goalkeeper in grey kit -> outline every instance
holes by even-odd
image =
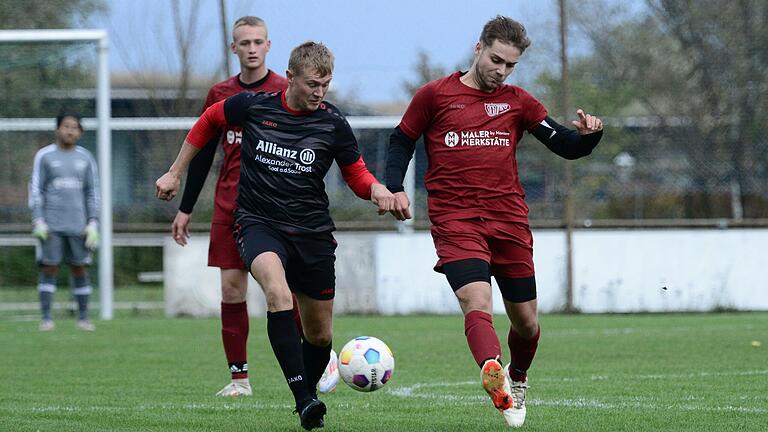
[[[33,234],[38,240],[36,251],[36,259],[40,269],[38,283],[42,317],[39,327],[41,331],[54,330],[55,326],[51,316],[51,307],[59,266],[63,260],[70,266],[72,292],[77,303],[79,312],[78,328],[85,331],[94,331],[94,326],[88,318],[88,303],[92,289],[86,267],[91,263],[91,253],[98,245],[99,238],[98,229],[99,195],[97,165],[91,153],[77,144],[83,131],[78,114],[60,114],[56,120],[56,142],[42,148],[35,155],[29,190],[29,205],[32,212]]]

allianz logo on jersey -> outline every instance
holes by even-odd
[[[311,149],[304,149],[300,151],[283,147],[271,142],[262,140],[260,139],[254,149],[277,156],[299,161],[305,165],[309,165],[313,163],[315,159],[315,152]]]
[[[508,103],[484,103],[486,113],[491,117],[494,117],[509,111],[511,107]]]

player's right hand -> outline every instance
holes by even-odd
[[[156,181],[156,197],[162,200],[169,201],[173,199],[177,194],[180,187],[180,178],[172,173],[171,172],[167,172]]]
[[[190,237],[188,229],[189,224],[191,220],[191,214],[188,214],[181,211],[178,211],[176,215],[172,224],[172,233],[174,241],[181,246],[185,246],[187,243],[187,239]]]
[[[47,240],[48,237],[49,229],[47,225],[44,221],[40,220],[35,222],[33,227],[32,234],[35,237],[43,241]]]
[[[403,221],[407,219],[411,219],[409,198],[405,192],[398,192],[394,194],[395,200],[395,204],[393,208],[390,212],[397,220]]]

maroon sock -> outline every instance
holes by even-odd
[[[536,352],[541,331],[539,326],[535,335],[531,339],[526,339],[521,336],[512,328],[510,328],[508,339],[508,343],[511,355],[511,362],[509,372],[513,381],[525,381],[527,377],[527,371],[531,364]]]
[[[292,316],[295,323],[300,337],[304,339],[303,327],[302,324],[299,305],[297,299],[296,295],[292,293],[292,299],[293,303]]]
[[[247,349],[247,341],[249,330],[249,321],[246,303],[222,303],[221,304],[222,339],[226,356],[233,379],[237,379],[248,378]]]
[[[475,310],[465,314],[465,333],[470,350],[479,367],[488,359],[500,356],[501,352],[499,341],[494,328],[491,315],[483,311]]]

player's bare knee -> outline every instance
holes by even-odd
[[[293,307],[293,302],[291,294],[289,290],[278,285],[264,285],[263,288],[267,304],[268,310],[272,312],[286,310],[291,310]]]
[[[537,334],[539,330],[539,325],[538,320],[535,316],[533,319],[528,319],[515,325],[514,324],[515,329],[520,336],[526,339],[533,338]]]
[[[461,298],[460,296],[459,301],[462,310],[466,315],[469,311],[478,310],[483,311],[491,313],[492,309],[492,303],[491,299],[483,298],[475,298],[471,297]]]
[[[246,287],[241,286],[240,284],[234,283],[231,281],[222,281],[222,301],[225,303],[241,303],[246,301]]]

